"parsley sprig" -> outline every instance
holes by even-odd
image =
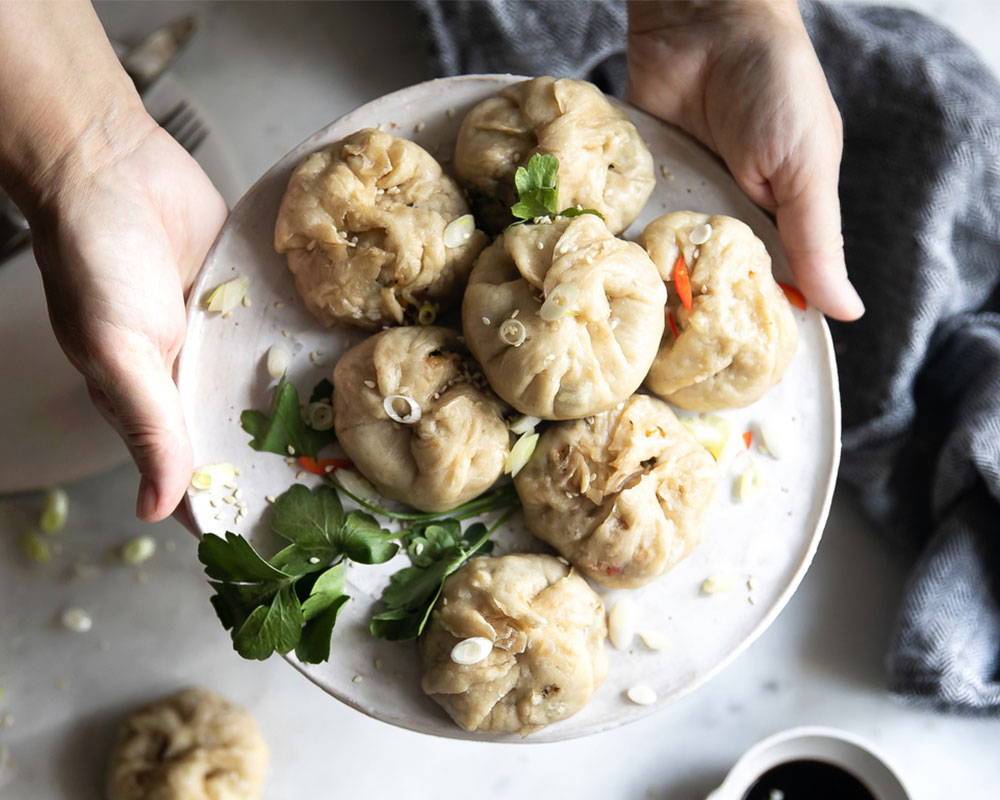
[[[368,566],[388,562],[403,547],[412,565],[394,572],[382,595],[383,609],[371,617],[370,632],[378,638],[404,640],[419,637],[441,593],[445,579],[472,557],[491,551],[490,534],[512,514],[518,497],[509,483],[446,512],[401,512],[380,507],[338,485],[334,474],[314,490],[297,483],[276,499],[271,510],[270,530],[287,544],[267,559],[238,533],[204,534],[197,551],[215,595],[210,599],[224,628],[231,632],[234,648],[244,658],[261,660],[293,651],[302,662],[318,663],[329,659],[332,635],[339,613],[350,598],[345,592],[345,568],[349,562]],[[287,457],[289,444],[297,455],[314,456],[334,439],[332,432],[314,430],[302,420],[297,391],[289,382],[277,386],[269,414],[249,409],[241,414],[241,425],[252,437],[250,447]],[[462,520],[498,510],[506,512],[490,527],[474,522],[463,529]],[[313,390],[312,401],[328,398],[332,389],[327,380]],[[395,533],[383,528],[373,514],[401,524],[403,529]],[[341,494],[363,509],[344,511]]]
[[[249,443],[251,448],[260,451],[272,452],[286,457],[290,455],[315,457],[319,450],[337,441],[333,430],[319,431],[308,426],[302,419],[297,390],[292,383],[284,382],[276,387],[269,414],[250,409],[242,411],[240,418],[242,428],[253,437]],[[326,381],[317,386],[313,393],[313,399],[317,397]]]
[[[492,549],[491,534],[510,517],[513,511],[509,509],[488,528],[482,523],[474,523],[463,530],[458,520],[451,518],[414,524],[402,538],[412,565],[395,572],[380,597],[385,609],[371,616],[370,631],[374,637],[397,641],[415,639],[422,633],[441,594],[446,579],[474,556],[488,554]]]
[[[273,532],[289,544],[267,560],[243,537],[228,531],[224,537],[206,533],[198,545],[198,556],[215,592],[211,602],[224,627],[231,631],[234,647],[244,658],[262,660],[276,652],[282,654],[295,650],[300,660],[314,664],[329,658],[330,639],[338,614],[349,598],[344,591],[344,570],[348,560],[363,564],[378,564],[390,560],[400,548],[391,532],[383,529],[371,515],[357,510],[345,513],[335,489],[325,484],[311,490],[297,483],[275,501],[270,527]]]
[[[554,155],[535,153],[529,160],[526,166],[519,166],[515,172],[514,181],[519,200],[511,208],[511,213],[516,219],[515,225],[546,217],[552,219],[558,216],[573,217],[586,213],[595,215],[603,219],[603,214],[593,209],[582,209],[575,207],[569,207],[558,213],[558,160]]]

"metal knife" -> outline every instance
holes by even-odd
[[[160,27],[136,45],[119,57],[123,67],[132,79],[141,96],[170,66],[197,30],[199,25],[198,17],[192,15],[177,20]]]
[[[199,27],[198,18],[192,15],[176,20],[157,29],[136,45],[128,49],[113,43],[122,66],[132,79],[140,95],[150,88],[155,82],[171,65]],[[31,237],[27,221],[11,200],[0,189],[0,264],[30,244]]]

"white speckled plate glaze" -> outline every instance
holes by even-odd
[[[553,741],[597,733],[635,720],[690,692],[725,667],[766,629],[796,590],[815,552],[827,517],[839,459],[840,419],[836,367],[828,329],[821,315],[812,309],[794,312],[800,332],[799,348],[782,382],[751,407],[721,413],[731,420],[735,437],[763,418],[780,420],[789,430],[791,446],[779,461],[752,450],[750,456],[766,476],[766,488],[745,504],[733,500],[734,469],[725,472],[707,518],[705,539],[691,556],[659,580],[634,592],[600,590],[609,605],[626,593],[639,607],[638,628],[662,631],[671,644],[659,653],[646,649],[638,639],[626,653],[608,648],[610,674],[584,710],[523,740]],[[282,343],[294,354],[289,376],[303,393],[329,374],[338,354],[362,337],[358,332],[320,327],[299,302],[284,257],[273,252],[272,233],[277,210],[290,173],[302,157],[361,128],[375,126],[418,142],[448,164],[460,121],[469,107],[520,77],[493,75],[441,79],[406,88],[362,106],[313,135],[272,167],[238,203],[207,259],[191,296],[187,341],[180,360],[179,379],[197,464],[229,460],[241,469],[240,486],[249,514],[235,524],[231,505],[208,503],[226,493],[190,495],[187,504],[200,531],[238,531],[252,540],[267,539],[265,496],[280,494],[296,480],[296,470],[276,455],[252,451],[238,422],[241,409],[268,407],[271,384],[263,361],[273,343]],[[366,623],[389,574],[406,563],[399,557],[381,567],[353,567],[348,571],[350,601],[336,626],[330,662],[316,666],[289,661],[330,694],[366,714],[392,724],[427,733],[457,738],[521,741],[519,736],[496,737],[463,732],[420,689],[420,669],[416,645],[377,641],[369,635]],[[634,237],[650,220],[669,210],[691,209],[731,215],[746,221],[769,248],[778,280],[790,279],[773,222],[741,192],[720,161],[687,135],[638,110],[624,106],[655,158],[657,184],[649,203],[625,236]],[[238,307],[227,320],[203,311],[197,301],[209,288],[238,275],[249,276],[251,307]],[[498,553],[544,548],[530,540],[517,516],[498,537]],[[624,693],[637,683],[654,687],[658,699],[652,707],[630,704]],[[707,596],[699,588],[709,575],[732,578],[736,589]]]

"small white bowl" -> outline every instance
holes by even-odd
[[[828,727],[811,726],[794,728],[774,734],[751,747],[736,763],[723,782],[706,800],[742,800],[758,778],[773,767],[790,761],[811,760],[827,762],[844,769],[862,781],[878,800],[910,800],[910,795],[899,777],[872,745],[852,733]]]

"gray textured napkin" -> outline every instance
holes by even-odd
[[[908,586],[887,661],[892,691],[942,708],[1000,712],[1000,85],[974,54],[952,34],[917,13],[893,8],[807,3],[801,9],[845,121],[845,149],[840,186],[849,272],[869,311],[859,323],[832,325],[838,353],[845,427],[842,478],[856,490],[865,509],[886,534],[922,550]],[[507,72],[588,78],[616,95],[624,89],[625,10],[621,2],[422,2],[438,73]]]

